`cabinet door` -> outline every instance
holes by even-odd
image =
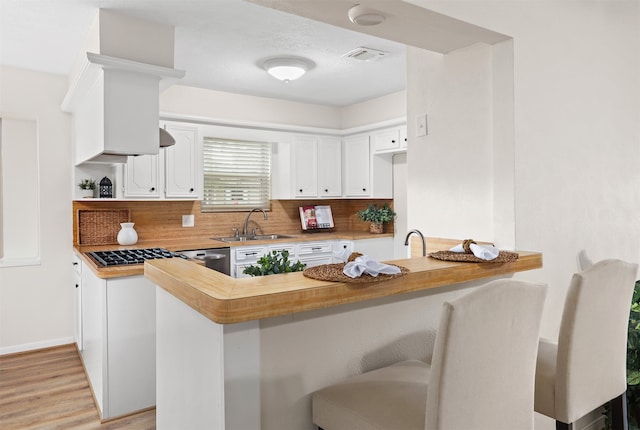
[[[156,198],[160,198],[160,192],[159,185],[160,181],[159,174],[159,155],[142,155],[140,156],[130,156],[125,167],[125,181],[124,198],[130,198],[149,197]]]
[[[318,146],[318,197],[340,197],[342,194],[341,175],[342,165],[341,161],[342,157],[342,147],[341,140],[337,138],[322,137]]]
[[[82,273],[82,260],[75,254],[73,254],[72,264],[74,269],[74,309],[75,313],[74,324],[74,338],[79,351],[83,351],[82,330],[82,281],[81,277]]]
[[[316,197],[318,194],[318,139],[313,136],[297,136],[293,148],[293,158],[292,156],[293,169],[294,197]]]
[[[369,135],[360,135],[347,138],[344,141],[343,150],[344,156],[345,192],[345,196],[366,196],[370,195],[370,160]]]
[[[197,129],[193,128],[173,126],[167,126],[166,130],[173,136],[176,141],[175,145],[164,148],[165,168],[165,193],[167,198],[191,198],[196,199],[198,194],[196,186],[197,182],[198,160],[197,155],[198,147],[197,142],[198,136]]]
[[[375,153],[382,153],[391,152],[397,150],[401,147],[400,130],[399,128],[393,128],[391,129],[383,130],[376,132],[372,135],[373,142],[373,146]]]
[[[85,370],[91,385],[95,400],[102,414],[104,413],[107,384],[104,377],[105,369],[107,365],[106,358],[106,349],[104,336],[106,332],[106,281],[97,277],[91,270],[83,270],[81,274],[82,294],[82,320],[83,348],[81,352]]]

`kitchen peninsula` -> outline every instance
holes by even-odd
[[[429,359],[429,329],[437,326],[441,302],[434,303],[434,294],[447,299],[487,279],[542,267],[542,254],[520,251],[518,261],[503,264],[443,262],[426,257],[394,260],[393,263],[410,269],[406,275],[381,282],[359,284],[337,283],[310,279],[299,273],[254,278],[234,279],[180,259],[154,260],[145,263],[145,276],[156,284],[157,412],[157,429],[172,428],[268,429],[283,428],[314,429],[310,416],[310,393],[347,376],[407,358]]]

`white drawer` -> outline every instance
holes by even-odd
[[[306,243],[299,245],[298,256],[317,254],[324,253],[332,253],[333,249],[333,242],[313,242],[311,243]]]
[[[250,261],[254,261],[258,259],[269,252],[267,247],[261,246],[255,247],[242,247],[234,250],[235,256],[235,261],[239,262]]]
[[[275,245],[269,246],[269,254],[273,251],[280,251],[284,250],[288,251],[290,259],[291,258],[295,256],[295,245],[291,244],[282,244],[280,245]]]

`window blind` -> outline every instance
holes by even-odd
[[[243,211],[255,208],[269,209],[270,205],[271,175],[271,144],[266,142],[243,141],[205,137],[203,143],[204,194],[201,206],[203,212],[228,211]]]

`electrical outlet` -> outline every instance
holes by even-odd
[[[192,214],[190,215],[182,215],[182,227],[194,227],[195,222],[194,221],[194,215]]]
[[[428,132],[427,127],[427,116],[425,113],[424,115],[420,115],[416,117],[416,135],[417,137],[426,136]]]

